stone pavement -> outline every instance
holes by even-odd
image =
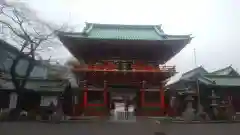
[[[3,135],[131,135],[135,134],[140,135],[153,135],[154,132],[150,125],[146,123],[144,124],[138,122],[134,123],[120,123],[98,122],[74,123],[48,124],[50,123],[27,122],[4,122],[0,124],[0,134]],[[234,123],[236,124],[171,124],[171,131],[169,131],[169,135],[228,135],[226,134],[233,135],[239,135],[239,131],[240,124]]]

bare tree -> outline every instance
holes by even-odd
[[[20,52],[18,56],[12,57],[12,64],[10,70],[12,81],[14,86],[17,91],[18,96],[17,109],[20,109],[19,100],[21,96],[25,89],[26,84],[34,68],[38,54],[37,52],[45,49],[44,45],[52,42],[50,42],[55,36],[55,32],[59,30],[57,30],[35,17],[36,15],[32,13],[30,9],[25,6],[18,7],[9,5],[0,5],[0,25],[4,26],[3,34],[5,38],[1,37],[5,41],[7,40],[15,44]],[[27,61],[27,67],[24,74],[20,75],[17,71],[17,66],[21,60]]]

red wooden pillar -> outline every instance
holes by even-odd
[[[83,104],[84,108],[86,108],[88,103],[88,99],[87,92],[88,92],[87,81],[85,79],[84,84],[84,91]]]
[[[163,83],[160,83],[160,90],[159,88],[160,92],[160,99],[161,99],[160,103],[160,107],[163,109],[165,109],[165,94],[164,90]]]
[[[108,98],[107,100],[108,96],[107,98],[107,91],[108,93],[107,88],[107,82],[108,81],[104,80],[104,94],[103,92],[104,96],[103,94],[104,98],[104,105],[107,106],[108,106]]]

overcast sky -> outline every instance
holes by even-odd
[[[30,5],[32,9],[36,10],[38,16],[45,20],[61,24],[68,22],[71,25],[75,27],[79,30],[84,26],[84,22],[106,23],[129,24],[162,24],[164,29],[167,34],[191,34],[195,37],[190,44],[171,60],[167,63],[170,65],[176,65],[179,72],[184,72],[195,67],[193,49],[196,48],[197,65],[201,65],[210,71],[227,66],[232,64],[234,68],[240,69],[240,36],[240,0],[120,0],[42,0],[25,0],[26,3]],[[55,58],[63,59],[70,56],[66,49],[63,47],[55,50],[53,54]],[[10,0],[14,2],[18,0]],[[64,55],[60,55],[60,53],[64,53]]]

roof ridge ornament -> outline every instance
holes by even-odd
[[[87,36],[88,36],[89,32],[91,31],[93,27],[93,23],[91,23],[85,22],[85,26],[82,33]]]
[[[155,26],[158,30],[163,31],[162,26],[162,24],[158,24],[160,25],[155,25]]]
[[[161,25],[157,25],[153,26],[153,27],[155,31],[158,35],[164,37],[162,38],[167,38],[167,34],[165,34],[161,27],[163,25],[159,24]]]

